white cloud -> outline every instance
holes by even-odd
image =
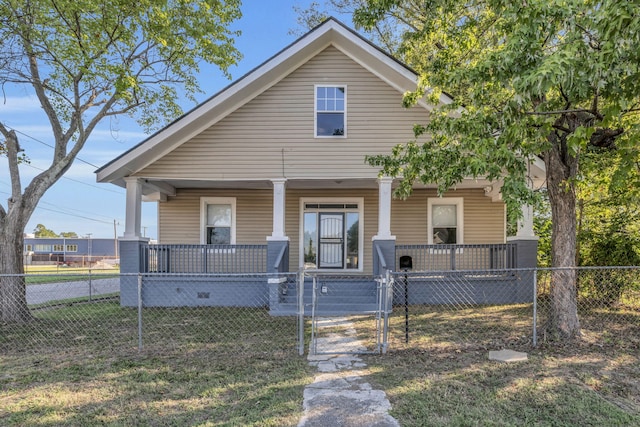
[[[42,113],[42,109],[38,98],[34,96],[10,96],[6,97],[0,98],[0,115],[4,116],[29,112],[36,112]]]

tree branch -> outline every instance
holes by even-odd
[[[524,114],[531,115],[559,115],[563,114],[580,113],[587,113],[592,114],[594,113],[590,110],[584,109],[566,109],[568,110],[563,110],[545,111],[539,112],[533,111],[527,112]]]
[[[0,132],[5,138],[8,163],[11,185],[11,195],[8,206],[8,210],[11,210],[13,203],[21,199],[22,193],[20,174],[18,164],[18,154],[21,150],[19,146],[18,137],[13,129],[9,129],[2,123],[0,123]]]

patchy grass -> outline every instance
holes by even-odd
[[[116,300],[56,307],[34,311],[36,321],[19,327],[0,324],[0,426],[53,426],[213,425],[296,426],[302,414],[303,390],[316,373],[295,350],[296,318],[270,316],[265,308],[148,308],[144,310],[143,351],[137,351],[137,309],[120,307]],[[409,326],[410,343],[404,343],[404,311],[397,308],[391,317],[388,354],[363,356],[371,373],[367,380],[376,388],[385,390],[393,406],[392,414],[405,426],[558,426],[567,425],[600,426],[640,426],[640,311],[627,307],[609,311],[597,308],[581,313],[584,336],[578,343],[550,343],[540,336],[540,347],[531,349],[530,305],[507,307],[470,307],[446,310],[441,307],[412,307]],[[488,361],[488,351],[507,348],[528,352],[529,361],[510,364]],[[371,316],[355,316],[352,320],[359,338],[373,340],[377,331]]]
[[[510,307],[480,307],[446,311],[441,308],[423,307],[410,316],[410,339],[408,344],[404,342],[405,313],[397,311],[390,319],[390,349],[386,355],[364,357],[373,372],[370,381],[378,388],[385,390],[393,406],[392,414],[405,426],[516,426],[525,425],[554,426],[570,425],[599,426],[640,426],[640,313],[631,314],[622,310],[615,317],[610,311],[606,315],[607,322],[603,322],[603,314],[597,311],[583,313],[581,319],[585,334],[580,342],[550,344],[545,342],[535,349],[530,346],[530,321],[524,322],[528,308],[524,306]],[[529,353],[529,361],[507,364],[488,360],[488,351],[509,348]]]
[[[37,320],[20,328],[0,324],[0,426],[38,425],[45,426],[71,425],[75,426],[190,425],[234,425],[279,426],[296,425],[301,417],[304,386],[312,381],[312,372],[306,361],[295,352],[295,318],[269,316],[265,309],[227,309],[209,308],[175,309],[144,309],[144,349],[137,352],[137,312],[133,309],[122,308],[116,303],[102,302],[35,312]]]

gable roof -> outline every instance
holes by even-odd
[[[415,72],[334,18],[330,18],[242,77],[134,147],[95,171],[98,182],[108,182],[125,187],[124,177],[131,175],[157,160],[219,121],[280,81],[289,74],[329,46],[333,46],[401,93],[416,89],[417,77]],[[440,98],[441,103],[451,103],[450,99],[444,93]],[[421,101],[422,106],[429,110],[433,109],[426,102]]]

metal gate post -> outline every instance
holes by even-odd
[[[304,300],[304,270],[300,269],[300,270],[296,277],[298,281],[297,287],[298,305],[298,343],[299,347],[298,350],[300,356],[304,355],[304,317],[305,313]]]
[[[316,275],[313,275],[312,286],[312,298],[311,319],[311,323],[312,327],[311,334],[311,349],[310,353],[315,355],[317,353],[316,340],[316,326],[317,328],[316,321],[316,308],[317,300],[316,290],[317,286]]]
[[[537,269],[534,269],[533,272],[533,343],[533,347],[537,347]]]
[[[382,350],[382,354],[386,354],[388,346],[388,324],[389,320],[388,317],[390,300],[393,295],[393,285],[391,281],[391,271],[386,269],[385,278],[384,298],[385,302],[384,304],[383,323],[383,335]]]
[[[143,284],[142,275],[138,272],[138,290],[137,288],[138,294],[138,346],[139,352],[143,347],[142,334],[143,330],[142,323],[142,311],[143,307],[142,294],[142,282]]]

